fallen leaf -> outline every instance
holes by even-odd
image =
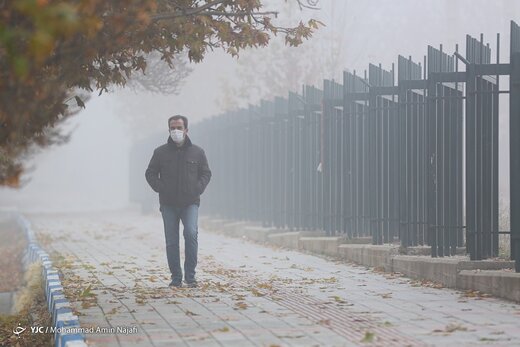
[[[360,341],[363,343],[369,343],[373,342],[374,338],[375,338],[375,334],[371,332],[367,331],[364,336],[362,340]]]

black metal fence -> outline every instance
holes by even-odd
[[[239,110],[208,119],[195,125],[198,141],[206,150],[213,172],[213,179],[204,202],[206,211],[233,219],[259,221],[266,226],[304,230],[323,230],[329,235],[343,234],[350,238],[372,237],[373,244],[400,242],[403,246],[430,245],[433,257],[454,255],[458,247],[466,247],[472,260],[498,256],[498,233],[511,233],[511,255],[520,271],[520,185],[516,179],[520,172],[520,28],[511,22],[511,63],[500,64],[498,34],[496,62],[492,63],[491,50],[482,37],[478,40],[467,35],[465,58],[457,51],[451,55],[430,46],[422,64],[399,55],[396,81],[394,65],[389,72],[371,63],[362,76],[345,71],[342,84],[325,79],[322,90],[312,86],[304,86],[301,94],[294,93]],[[498,230],[498,114],[500,93],[510,93],[511,232]],[[499,75],[510,75],[510,91],[498,90]]]

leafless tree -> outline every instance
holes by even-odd
[[[180,55],[176,55],[175,64],[172,68],[166,61],[162,60],[159,52],[151,52],[146,59],[147,66],[144,73],[139,73],[133,74],[127,83],[127,87],[137,92],[150,92],[156,94],[170,95],[179,93],[182,86],[183,82],[193,69],[189,66],[186,58]]]

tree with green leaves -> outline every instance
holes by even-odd
[[[312,19],[291,27],[275,25],[277,11],[264,10],[263,0],[54,0],[0,0],[0,185],[17,187],[23,168],[23,158],[34,145],[43,147],[67,140],[57,129],[59,124],[85,106],[85,99],[92,92],[104,93],[111,86],[125,86],[134,75],[146,73],[148,58],[156,54],[171,68],[175,68],[179,54],[186,53],[190,61],[199,62],[210,49],[221,48],[235,57],[245,48],[266,46],[273,35],[283,34],[287,45],[295,47],[311,36],[321,23]],[[315,7],[316,0],[291,0],[303,7]]]

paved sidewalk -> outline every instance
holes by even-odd
[[[86,334],[90,346],[369,346],[429,346],[520,345],[520,305],[498,299],[446,289],[442,289],[395,275],[374,272],[363,267],[332,261],[298,252],[259,245],[199,230],[199,263],[198,270],[199,288],[168,289],[169,275],[167,267],[161,215],[145,216],[126,211],[117,213],[36,215],[28,216],[46,250],[61,255],[55,259],[65,274],[64,283],[83,327],[105,330]]]

